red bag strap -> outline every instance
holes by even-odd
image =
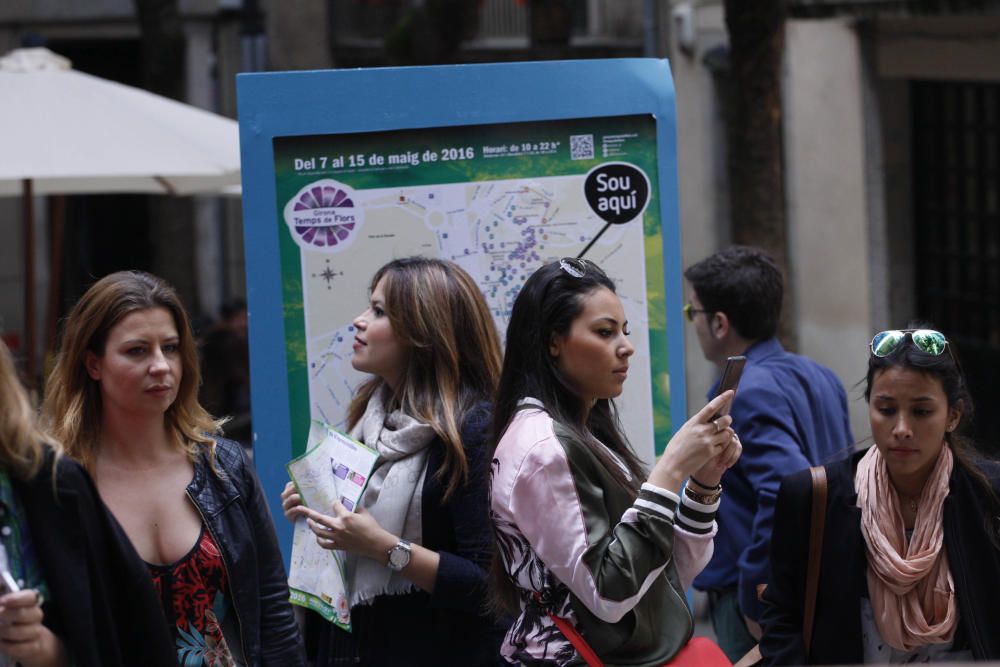
[[[594,650],[568,620],[557,616],[542,604],[540,593],[536,591],[533,595],[534,600],[545,609],[546,613],[560,631],[573,646],[581,657],[589,667],[604,667],[603,663]]]
[[[664,667],[678,667],[692,665],[699,667],[720,666],[731,666],[730,662],[717,644],[704,637],[692,637],[673,660],[665,663]],[[589,667],[604,667],[603,663],[592,648],[568,620],[555,615],[546,608],[547,614]],[[541,606],[545,608],[541,601],[541,595],[536,591],[532,597]]]

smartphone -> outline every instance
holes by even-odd
[[[717,391],[715,395],[716,397],[728,390],[736,390],[738,386],[746,361],[746,356],[730,356],[727,359]],[[713,415],[711,419],[714,420],[728,413],[729,407],[724,410],[720,411]]]
[[[9,593],[18,592],[20,588],[11,573],[7,569],[2,569],[0,572],[0,595],[5,595]]]

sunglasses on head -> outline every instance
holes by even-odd
[[[590,269],[600,274],[604,274],[604,271],[594,263],[589,260],[579,258],[567,257],[559,260],[558,262],[560,269],[569,275],[575,278],[581,278],[585,276]]]
[[[870,344],[871,353],[878,358],[887,357],[899,349],[908,336],[911,339],[915,347],[923,353],[933,356],[940,356],[948,347],[948,342],[943,333],[929,329],[904,329],[883,331],[875,335]]]

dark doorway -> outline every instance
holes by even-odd
[[[66,213],[63,282],[65,300],[69,306],[94,281],[111,272],[129,269],[149,270],[153,259],[148,227],[147,195],[87,195],[66,197]]]
[[[151,269],[153,259],[149,232],[148,195],[75,195],[65,197],[65,207],[62,255],[59,283],[57,313],[61,317],[91,283],[110,272],[125,269]],[[47,48],[71,60],[73,68],[82,72],[132,86],[141,86],[140,47],[137,39],[117,40],[53,40],[46,44]]]
[[[1000,367],[1000,142],[1000,84],[918,81],[911,84],[914,213],[918,312],[948,334],[960,354],[976,406],[975,434],[980,445],[994,455],[1000,454],[1000,412],[992,409],[1000,399],[1000,384],[995,380]]]

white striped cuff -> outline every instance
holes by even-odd
[[[721,498],[710,504],[706,504],[695,501],[686,494],[682,492],[680,500],[679,510],[676,519],[677,523],[690,532],[698,534],[702,534],[711,532],[715,519],[716,514],[721,504]]]
[[[646,483],[641,486],[638,497],[633,505],[636,509],[661,516],[673,522],[680,499],[677,494],[657,486]]]

